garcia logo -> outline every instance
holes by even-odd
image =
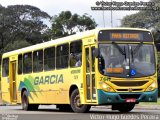
[[[63,75],[61,74],[59,75],[54,75],[46,76],[42,76],[38,77],[40,76],[35,77],[34,81],[34,85],[39,85],[52,84],[56,84],[63,83]]]

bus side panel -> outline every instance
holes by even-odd
[[[2,96],[2,100],[3,104],[10,103],[11,102],[10,93],[10,88],[9,90],[10,86],[9,81],[9,77],[2,77],[1,82],[1,86]]]
[[[21,86],[21,82],[22,82],[24,78],[23,75],[18,75],[17,73],[17,78],[16,76],[17,80],[17,83],[16,81],[17,87],[16,85],[17,89],[17,103],[21,103],[22,101],[21,96],[22,92],[21,94],[22,90],[21,92],[22,88],[27,88],[23,86]]]
[[[40,103],[45,104],[47,104],[46,93],[47,91],[46,90],[47,86],[42,87],[40,83],[40,86],[39,83],[34,81],[39,80],[43,80],[42,78],[44,77],[36,77],[40,75],[40,74],[30,74],[26,75],[28,74],[20,76],[18,78],[19,83],[18,84],[18,102],[21,102],[21,93],[23,89],[27,89],[26,90],[28,94],[29,101],[32,105],[34,103],[39,104],[37,103],[42,104]],[[42,79],[37,79],[37,78],[41,78]]]
[[[21,103],[21,91],[19,91],[20,80],[21,81],[23,77],[22,75],[18,75],[18,73],[16,79],[18,80],[16,81],[17,87],[16,85],[17,91],[17,103]]]
[[[67,69],[62,69],[64,70],[58,70],[54,71],[48,75],[51,76],[55,76],[51,78],[51,82],[50,83],[47,87],[48,89],[47,98],[49,105],[50,103],[53,104],[68,104],[70,103],[69,98],[69,89],[70,85],[72,82],[71,76],[70,75],[70,71]]]
[[[47,99],[46,101],[46,96],[47,92],[46,91],[42,92],[41,91],[38,91],[34,92],[29,92],[30,96],[29,94],[29,101],[32,105],[32,103],[41,104],[48,104]]]
[[[70,68],[72,69],[68,68],[70,69],[57,70],[51,74],[49,75],[54,75],[55,77],[51,79],[52,83],[54,80],[54,84],[50,84],[47,86],[48,90],[47,95],[47,99],[49,104],[70,104],[70,100],[69,91],[71,86],[73,85],[78,87],[79,89],[82,82],[81,68]]]

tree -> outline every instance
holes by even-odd
[[[4,51],[9,51],[18,49],[26,47],[31,45],[33,45],[29,43],[25,40],[21,41],[23,40],[17,40],[12,43],[9,43],[5,46]]]
[[[147,10],[145,11],[139,11],[138,13],[130,15],[127,16],[122,19],[122,26],[125,27],[135,27],[142,28],[153,29],[157,32],[152,33],[154,34],[155,41],[160,41],[160,35],[157,31],[160,27],[160,21],[159,10],[157,11],[151,10]],[[160,8],[160,4],[159,0],[150,0],[150,2],[154,2],[156,4],[154,5]]]
[[[92,19],[92,17],[87,14],[85,14],[81,16],[77,14],[73,14],[69,11],[62,11],[59,15],[55,15],[52,19],[52,27],[51,32],[52,30],[52,36],[53,38],[57,38],[66,36],[74,34],[77,32],[80,32],[92,29],[94,29],[97,25],[94,19]]]
[[[6,7],[0,6],[0,45],[1,51],[3,51],[6,45],[9,44],[13,44],[15,40],[16,41],[19,40],[30,42],[28,43],[33,44],[44,42],[42,41],[46,41],[50,38],[47,36],[46,35],[48,34],[44,34],[48,27],[45,23],[44,25],[44,21],[49,20],[50,20],[51,17],[45,12],[42,11],[38,8],[33,6],[27,5],[13,5]]]

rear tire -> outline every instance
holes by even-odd
[[[39,106],[39,104],[30,104],[31,108],[31,110],[36,110],[34,111],[38,110]]]
[[[135,104],[131,103],[129,104],[119,104],[118,109],[119,111],[124,113],[125,112],[129,112],[134,108]]]
[[[33,110],[37,110],[39,106],[38,104],[29,104],[29,100],[28,96],[27,91],[24,91],[22,94],[22,109],[26,111]]]
[[[74,112],[81,113],[88,112],[90,110],[91,106],[83,104],[80,104],[80,97],[78,89],[75,89],[71,94],[70,101],[71,107]]]

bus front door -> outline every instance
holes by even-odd
[[[86,72],[85,81],[85,88],[86,102],[96,102],[96,95],[97,97],[96,92],[96,88],[95,73],[95,58],[93,54],[95,49],[95,46],[93,46],[89,45],[91,46],[86,46],[85,49],[85,64],[86,68],[85,72],[86,70],[85,74]]]
[[[11,101],[12,103],[16,102],[17,98],[16,89],[16,61],[10,61],[10,93]]]

